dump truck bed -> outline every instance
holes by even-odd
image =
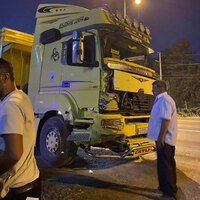
[[[30,62],[30,58],[32,47],[34,37],[33,35],[14,30],[3,27],[0,31],[0,56],[8,61],[13,65],[15,77],[15,81],[18,88],[22,89],[27,86],[26,85],[28,82],[29,72]]]

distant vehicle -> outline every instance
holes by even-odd
[[[131,21],[129,17],[123,20],[119,12],[113,13],[108,7],[101,7],[90,10],[78,6],[58,4],[40,4],[37,10],[37,21],[34,36],[5,28],[1,29],[0,56],[13,63],[17,86],[27,91],[34,107],[37,136],[36,144],[40,149],[41,155],[47,166],[60,167],[71,164],[76,155],[78,145],[89,152],[91,146],[106,147],[118,153],[122,158],[127,155],[138,156],[152,152],[155,148],[155,144],[147,139],[147,130],[150,113],[153,104],[152,83],[157,77],[155,71],[149,68],[149,56],[153,51],[149,42],[151,38],[149,29],[136,21]]]

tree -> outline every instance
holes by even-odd
[[[170,49],[165,49],[162,53],[162,62],[163,80],[169,82],[170,87],[169,91],[171,96],[175,99],[178,108],[189,107],[193,107],[200,106],[200,101],[199,103],[200,95],[200,66],[195,59],[190,56],[195,54],[195,52],[189,49],[190,45],[189,41],[185,39],[180,39],[174,43]]]

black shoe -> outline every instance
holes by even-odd
[[[174,193],[173,195],[169,194],[163,193],[163,199],[176,200],[177,200],[176,195]]]
[[[164,193],[164,191],[159,185],[157,189],[161,192]]]

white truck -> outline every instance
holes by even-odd
[[[119,12],[114,13],[107,7],[101,7],[90,10],[85,8],[71,5],[55,4],[40,4],[37,10],[36,16],[37,20],[34,37],[33,45],[18,42],[12,38],[5,38],[7,28],[2,29],[0,48],[1,56],[6,58],[12,62],[14,67],[18,66],[17,61],[14,62],[14,56],[10,54],[12,46],[6,51],[6,44],[17,45],[22,48],[16,53],[22,57],[31,54],[30,71],[29,73],[29,60],[22,69],[15,69],[15,73],[21,75],[21,78],[17,79],[17,85],[22,88],[26,87],[28,82],[28,93],[34,108],[37,136],[36,145],[39,146],[42,158],[47,165],[55,167],[61,167],[70,164],[75,157],[79,146],[89,152],[91,146],[101,147],[105,147],[119,153],[122,158],[127,155],[138,156],[149,153],[155,150],[155,144],[147,139],[147,131],[149,116],[153,103],[152,86],[152,82],[158,78],[154,70],[150,69],[150,54],[153,53],[149,40],[151,39],[149,29],[136,21],[132,21],[129,17],[123,19]],[[22,34],[22,41],[27,40],[31,43],[33,35]],[[12,35],[19,37],[20,32],[14,31]],[[32,45],[32,52],[29,51]],[[29,79],[25,78],[29,74]],[[24,81],[20,82],[22,77]]]

